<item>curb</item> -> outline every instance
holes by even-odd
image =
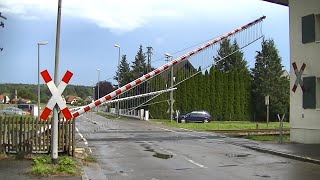
[[[241,145],[240,146],[250,149],[260,152],[267,153],[283,157],[288,158],[295,160],[304,161],[302,162],[307,162],[315,164],[320,165],[320,160],[309,158],[311,157],[305,157],[292,154],[288,153],[286,153],[269,149],[253,146]]]

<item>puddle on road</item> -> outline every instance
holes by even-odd
[[[164,154],[156,152],[154,152],[156,153],[152,156],[155,157],[162,159],[168,159],[173,157],[173,155]]]
[[[173,157],[173,155],[165,154],[157,152],[148,145],[144,144],[142,144],[140,145],[146,149],[143,151],[154,152],[153,157],[155,157],[161,159],[168,159]]]
[[[267,175],[256,175],[254,176],[266,178],[271,178],[271,176]]]

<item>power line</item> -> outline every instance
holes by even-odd
[[[0,18],[4,18],[2,19],[7,20],[7,18],[3,16],[2,15],[0,11]],[[4,24],[1,20],[0,25],[3,29],[4,28]],[[3,51],[3,48],[1,46],[0,51]]]

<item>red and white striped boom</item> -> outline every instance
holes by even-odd
[[[175,65],[176,64],[186,60],[191,56],[200,52],[206,49],[212,45],[218,42],[248,28],[260,22],[266,18],[267,17],[263,16],[258,19],[238,28],[219,37],[203,45],[196,49],[177,58],[165,64],[159,68],[152,71],[131,82],[124,86],[110,93],[90,104],[80,109],[71,115],[75,118],[77,117],[81,114],[86,112],[95,107],[100,105],[104,102],[108,101],[117,96],[129,90],[145,81],[146,81],[159,74],[166,70],[170,67]]]

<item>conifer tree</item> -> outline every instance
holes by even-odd
[[[252,94],[256,115],[259,120],[265,120],[266,115],[265,106],[265,96],[268,95],[270,96],[270,120],[277,120],[276,114],[281,113],[286,113],[288,109],[289,103],[289,81],[286,77],[282,77],[283,73],[283,67],[281,64],[281,58],[278,53],[278,51],[272,39],[267,40],[263,39],[261,46],[261,51],[257,51],[255,66],[252,70],[253,80]]]
[[[120,87],[130,82],[131,78],[129,63],[127,62],[126,55],[123,55],[119,66],[121,66],[117,68],[120,70],[116,72],[116,77],[115,75],[114,80],[116,80],[118,83],[118,73],[120,77]]]
[[[130,80],[134,80],[138,78],[147,73],[146,58],[143,51],[142,45],[140,45],[140,46],[134,61],[132,64],[131,69],[132,67],[131,75],[132,79]]]

